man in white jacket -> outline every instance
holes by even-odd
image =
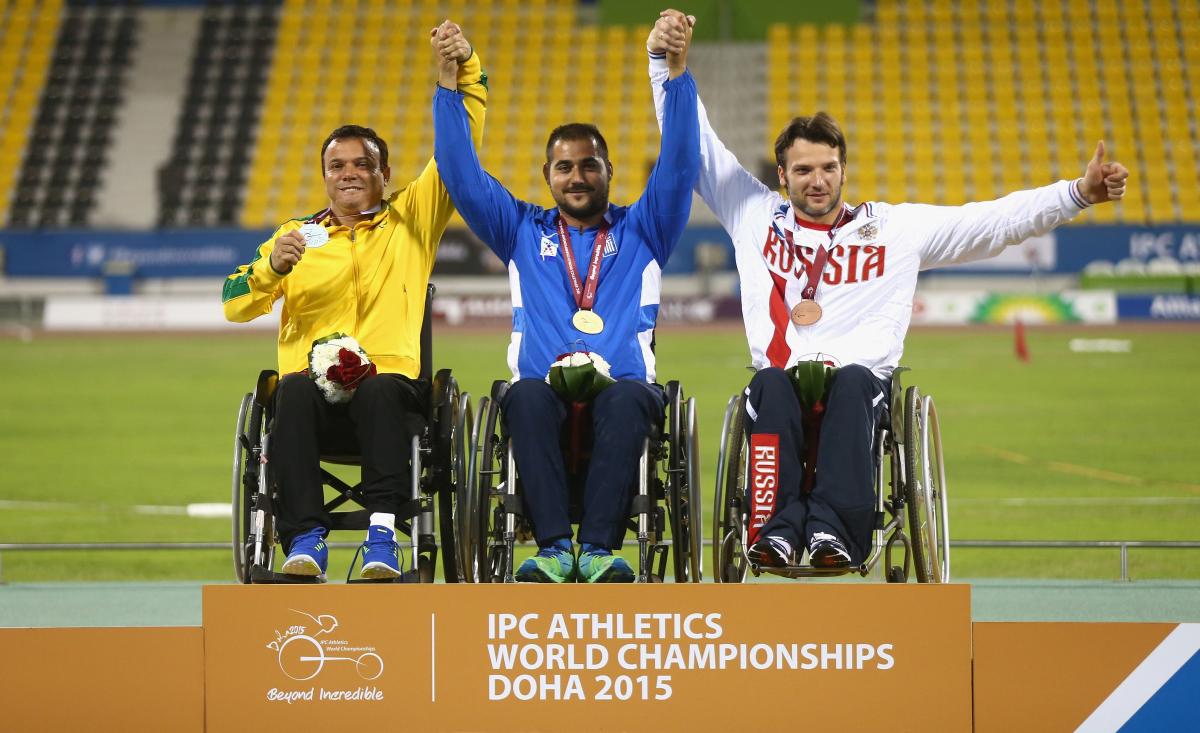
[[[712,130],[702,101],[699,105],[701,161],[697,190],[733,240],[741,288],[742,310],[755,375],[746,391],[751,449],[767,460],[753,461],[751,480],[778,490],[752,495],[749,559],[769,568],[794,564],[805,545],[815,567],[845,567],[862,561],[869,550],[875,500],[872,476],[872,438],[886,408],[891,374],[900,362],[919,270],[995,256],[1006,247],[1045,233],[1070,220],[1089,205],[1122,199],[1129,171],[1119,163],[1105,161],[1102,140],[1081,178],[957,207],[866,202],[852,208],[842,200],[846,176],[846,141],[836,122],[826,113],[794,118],[775,143],[779,182],[787,197],[767,187],[743,167]],[[804,497],[800,450],[804,443],[799,401],[784,370],[803,360],[820,360],[839,368],[826,399],[811,491]],[[683,19],[665,12],[646,39],[654,100],[661,127],[663,97],[660,85],[668,74],[664,54],[683,43]]]

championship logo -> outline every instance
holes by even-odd
[[[314,614],[290,608],[299,617],[283,631],[276,630],[274,639],[264,645],[275,654],[278,666],[283,675],[294,683],[311,683],[300,687],[272,687],[266,694],[267,700],[289,704],[307,702],[350,701],[357,702],[380,701],[384,699],[384,690],[372,685],[364,687],[363,682],[376,682],[384,673],[384,661],[374,646],[354,644],[334,633],[339,627],[339,620],[331,614]],[[361,683],[346,675],[350,669]]]
[[[276,638],[265,646],[277,653],[279,667],[287,677],[299,681],[312,679],[321,673],[327,664],[338,662],[351,662],[358,676],[365,680],[374,680],[383,674],[384,663],[373,647],[352,647],[330,635],[339,625],[336,617],[326,614],[314,616],[305,612],[292,609],[296,613],[312,621],[316,625],[313,629],[303,624],[293,624],[284,632],[276,631]],[[352,656],[341,656],[341,652],[362,652]]]

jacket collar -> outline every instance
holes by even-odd
[[[331,208],[327,208],[312,217],[311,222],[322,225],[331,231],[337,231],[341,229],[349,230],[352,226],[356,228],[364,225],[367,229],[377,227],[392,209],[388,201],[384,200],[375,206],[361,213],[370,215],[370,217],[354,223],[353,225],[335,223]]]
[[[853,231],[876,219],[874,209],[867,201],[853,208],[843,202],[843,210],[835,225],[826,225],[809,222],[796,218],[793,205],[786,199],[774,213],[773,222],[781,237],[786,230],[797,232],[804,229],[828,232],[836,226],[838,235]]]

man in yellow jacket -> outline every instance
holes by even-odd
[[[387,145],[372,129],[349,124],[332,131],[320,150],[329,207],[315,214],[286,222],[257,250],[254,259],[227,278],[222,296],[226,319],[243,323],[270,312],[276,300],[283,298],[278,339],[278,366],[281,377],[277,390],[269,456],[279,488],[277,529],[288,556],[281,569],[290,575],[323,576],[327,567],[329,517],[325,514],[319,460],[321,447],[361,451],[362,483],[372,521],[364,547],[362,578],[388,578],[400,575],[394,516],[409,488],[409,444],[424,425],[430,386],[417,381],[420,368],[420,335],[426,291],[438,244],[455,209],[432,159],[417,178],[384,200],[383,194],[390,177]],[[338,332],[358,340],[377,373],[360,381],[350,402],[331,404],[306,372],[314,341]],[[448,21],[430,32],[435,40],[454,44],[457,64],[441,64],[438,84],[464,94],[475,144],[481,144],[487,89],[480,62],[458,27]]]

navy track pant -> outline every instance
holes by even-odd
[[[756,373],[747,389],[748,433],[779,436],[779,494],[775,514],[763,527],[758,536],[777,535],[789,540],[797,549],[807,546],[816,532],[832,533],[846,544],[854,563],[862,562],[869,550],[876,503],[874,484],[874,437],[887,409],[889,385],[863,366],[855,364],[838,369],[828,396],[819,440],[814,487],[807,497],[802,496],[804,435],[800,404],[788,374],[781,368],[766,368]]]
[[[577,540],[612,549],[621,547],[630,500],[637,478],[639,456],[652,425],[663,421],[665,399],[660,387],[636,380],[619,380],[598,394],[592,405],[594,439],[584,488],[583,509]],[[520,379],[511,385],[501,403],[502,417],[510,435],[521,483],[524,503],[540,547],[572,535],[568,507],[567,476],[560,439],[569,408],[543,379]]]

